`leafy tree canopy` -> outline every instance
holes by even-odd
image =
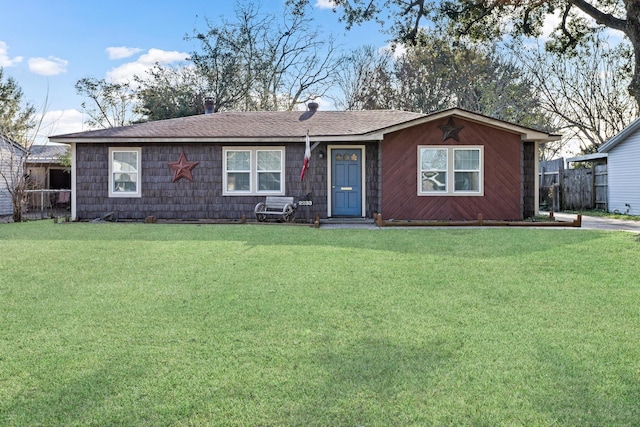
[[[458,107],[527,126],[547,130],[549,119],[542,111],[531,81],[523,74],[514,61],[502,56],[494,44],[457,41],[437,32],[430,32],[420,29],[414,45],[407,46],[406,52],[393,58],[386,52],[377,53],[371,48],[356,50],[345,63],[348,72],[341,73],[340,85],[346,97],[340,104],[349,109],[367,108],[372,109],[385,109],[392,108],[427,113],[453,107]]]
[[[415,43],[421,26],[430,23],[446,28],[454,35],[469,37],[473,39],[497,39],[506,34],[517,36],[539,36],[547,15],[556,14],[561,18],[547,47],[552,50],[567,51],[581,42],[590,40],[590,36],[604,28],[620,31],[633,45],[635,71],[628,90],[640,104],[640,0],[537,0],[533,1],[507,0],[333,0],[334,8],[348,28],[366,21],[374,20],[380,23],[395,41],[410,44]],[[301,10],[310,0],[287,0],[288,3]]]
[[[24,145],[26,144],[27,133],[36,126],[35,117],[35,107],[23,101],[23,94],[22,90],[15,80],[9,77],[5,77],[3,68],[0,67],[0,135],[4,135],[9,138]]]
[[[135,121],[132,115],[132,111],[135,100],[135,93],[133,92],[129,83],[119,83],[109,82],[104,79],[99,79],[89,77],[83,78],[76,82],[75,87],[78,94],[89,99],[89,102],[83,101],[81,105],[88,118],[86,123],[93,128],[107,128],[127,125]]]
[[[204,99],[207,92],[206,79],[198,74],[197,68],[184,66],[175,67],[156,65],[147,72],[146,76],[135,76],[135,82],[138,86],[137,93],[138,103],[134,110],[142,116],[144,121],[150,121],[189,116],[204,113]]]

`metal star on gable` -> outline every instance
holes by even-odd
[[[184,178],[190,181],[193,181],[192,172],[191,174],[192,169],[196,167],[200,162],[188,162],[184,153],[182,152],[177,162],[171,162],[167,163],[170,168],[174,170],[174,176],[172,182],[175,182],[182,178]]]
[[[459,138],[458,134],[465,126],[455,125],[452,117],[450,117],[446,125],[442,125],[438,126],[443,132],[443,136],[442,141],[446,141],[447,139],[452,138],[459,142]]]

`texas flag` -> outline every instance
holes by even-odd
[[[309,134],[307,131],[305,145],[306,145],[302,169],[300,175],[300,180],[303,181],[304,179],[305,174],[309,166],[309,161],[311,153],[310,144]]]

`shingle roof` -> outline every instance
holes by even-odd
[[[8,137],[4,135],[0,134],[0,143],[5,144],[14,148],[18,148],[20,150],[24,152],[24,147],[23,147],[19,144]]]
[[[424,114],[392,110],[369,111],[263,112],[225,112],[142,123],[129,126],[53,136],[51,140],[71,138],[107,138],[111,139],[124,138],[243,138],[297,138],[304,137],[308,131],[312,136],[348,136],[365,135],[412,120],[423,118]]]
[[[539,131],[458,108],[452,108],[447,110],[426,114],[394,110],[348,111],[238,112],[224,112],[142,123],[128,126],[60,135],[50,137],[51,141],[64,143],[85,142],[155,142],[196,142],[222,141],[235,142],[304,142],[304,136],[308,133],[315,140],[335,141],[382,140],[384,134],[403,128],[453,115],[519,134],[523,139],[545,141],[557,140],[561,136]]]
[[[606,153],[610,152],[613,148],[623,141],[629,136],[639,129],[640,129],[640,117],[633,122],[616,135],[607,141],[597,150],[601,153]]]
[[[30,149],[29,162],[34,163],[55,163],[59,162],[59,158],[64,155],[69,146],[65,145],[33,145]]]

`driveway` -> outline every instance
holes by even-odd
[[[640,234],[640,221],[634,221],[614,219],[601,217],[588,216],[582,215],[582,228],[587,229],[607,230],[616,231],[626,231]],[[560,221],[572,221],[576,219],[577,215],[573,214],[558,213],[554,213],[555,218]]]

